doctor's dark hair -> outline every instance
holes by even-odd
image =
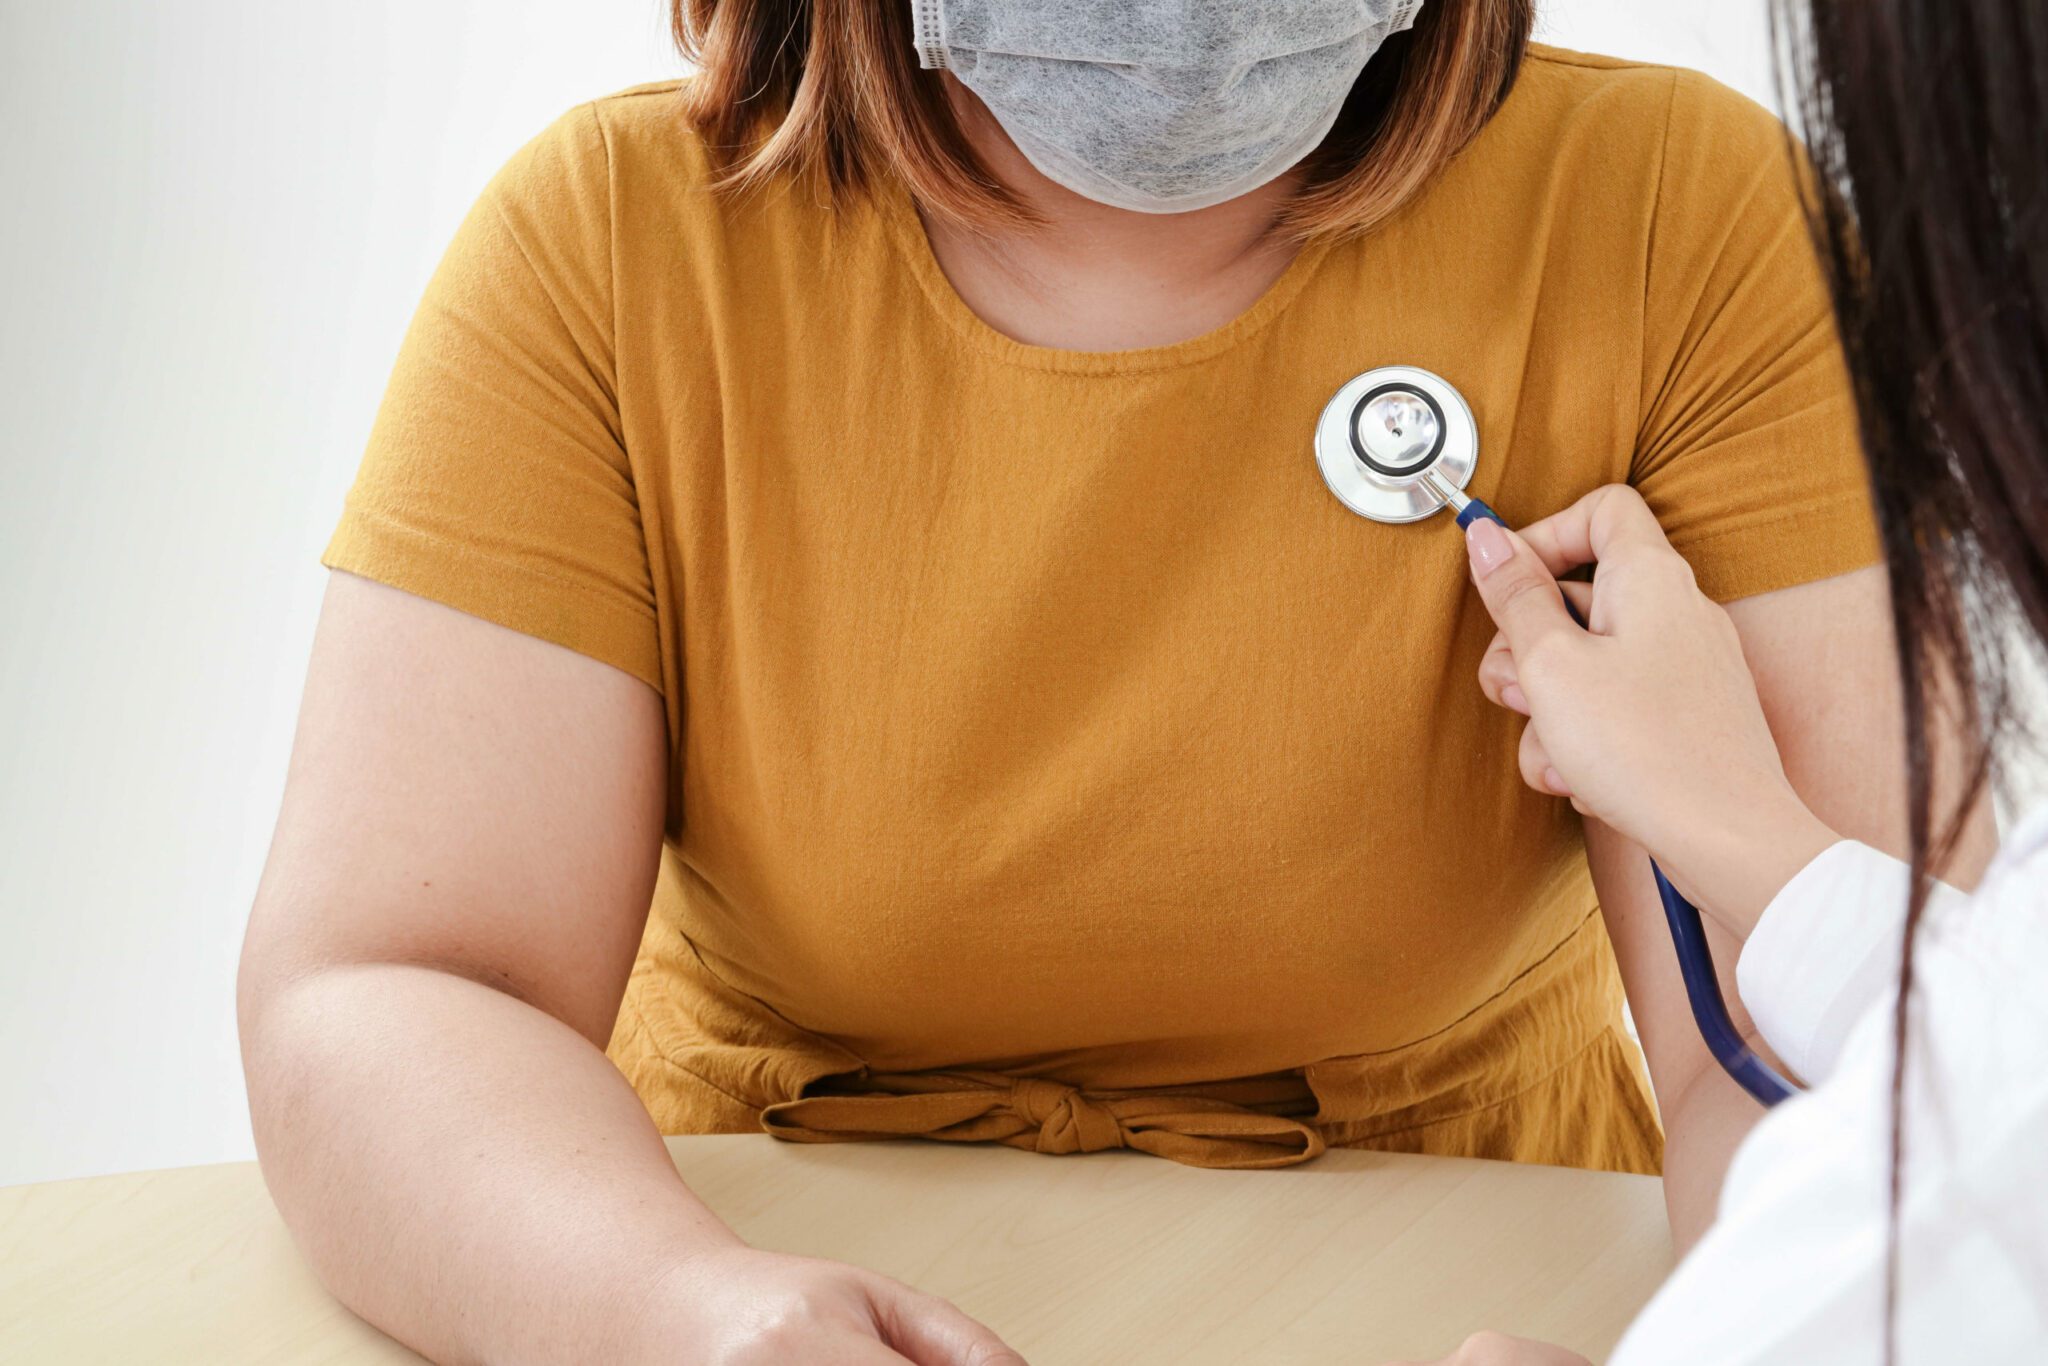
[[[2034,643],[2048,638],[2048,153],[2048,11],[2033,0],[1780,0],[1773,14],[1790,109],[1811,147],[1810,214],[1855,388],[1876,513],[1889,569],[1898,660],[1904,687],[1913,885],[1900,961],[1891,1108],[1890,1253],[1887,1281],[1886,1359],[1895,1358],[1904,1098],[1915,935],[1926,906],[1931,872],[1942,867],[1968,807],[1984,793],[2003,741],[2016,735],[2006,672],[2014,625],[2024,624]],[[1962,774],[1965,792],[1954,798],[1936,776]]]
[[[724,160],[723,183],[739,189],[787,174],[819,174],[835,199],[857,194],[881,176],[900,180],[924,210],[973,229],[1028,228],[1034,216],[983,167],[957,124],[937,72],[920,69],[912,43],[911,0],[670,0],[673,35],[683,55],[699,69],[681,93],[687,117]],[[1409,31],[1391,36],[1357,82],[1332,132],[1305,163],[1306,181],[1281,214],[1279,228],[1301,238],[1367,232],[1407,204],[1478,133],[1511,88],[1531,34],[1534,0],[1427,0]]]

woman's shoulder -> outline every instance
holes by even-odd
[[[496,177],[502,189],[542,198],[611,195],[617,186],[660,180],[679,188],[707,189],[716,177],[703,139],[686,116],[683,100],[684,81],[673,80],[639,85],[578,104],[555,118],[510,158]]]
[[[1653,146],[1663,155],[1695,156],[1706,154],[1738,160],[1769,153],[1784,160],[1787,132],[1778,117],[1751,98],[1704,73],[1684,67],[1582,52],[1532,43],[1503,116],[1519,116],[1535,124],[1547,124],[1550,136],[1565,137],[1593,133],[1613,147]]]
[[[542,222],[604,224],[603,245],[616,272],[645,261],[665,267],[682,251],[710,252],[713,242],[772,238],[808,241],[827,229],[829,199],[802,191],[785,172],[754,183],[744,193],[724,183],[731,158],[715,147],[689,116],[686,79],[636,85],[576,106],[554,120],[504,165],[491,190],[496,199]],[[587,233],[580,240],[594,247],[597,238]]]
[[[612,175],[619,184],[657,179],[693,189],[709,189],[717,174],[709,146],[688,116],[685,101],[688,78],[632,86],[584,105],[603,140]]]
[[[1539,198],[1597,205],[1627,230],[1656,238],[1668,259],[1691,260],[1699,249],[1726,244],[1732,230],[1740,248],[1775,242],[1799,209],[1796,148],[1783,123],[1753,99],[1702,73],[1680,67],[1585,53],[1532,44],[1510,96],[1472,149],[1465,175],[1477,185],[1512,194],[1516,186]]]

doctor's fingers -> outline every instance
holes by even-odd
[[[1482,657],[1477,673],[1480,688],[1490,702],[1525,715],[1529,714],[1528,704],[1519,687],[1518,675],[1512,651],[1504,633],[1496,631]],[[1590,620],[1594,591],[1592,585],[1568,580],[1558,585],[1580,614],[1581,619]]]
[[[1585,636],[1567,613],[1554,578],[1527,545],[1511,531],[1490,519],[1480,518],[1470,522],[1466,534],[1470,573],[1485,607],[1516,653],[1518,670],[1526,676],[1532,658],[1540,652],[1571,648],[1566,638]]]
[[[1571,797],[1571,789],[1552,763],[1535,723],[1525,725],[1518,749],[1518,765],[1523,782],[1536,792],[1549,796]]]
[[[1566,508],[1523,528],[1520,535],[1554,576],[1582,565],[1624,560],[1637,556],[1676,555],[1650,508],[1637,491],[1628,485],[1614,484],[1598,487]]]

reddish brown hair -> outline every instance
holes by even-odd
[[[726,184],[739,188],[785,174],[822,175],[835,198],[859,192],[880,175],[896,177],[926,211],[978,229],[1027,226],[1033,217],[981,164],[956,122],[938,73],[919,69],[912,45],[908,0],[671,0],[672,27],[679,49],[699,70],[683,94],[688,119],[727,159]],[[1428,0],[1410,31],[1393,37],[1367,67],[1331,134],[1307,165],[1307,179],[1281,215],[1283,228],[1302,237],[1367,232],[1406,204],[1478,133],[1511,87],[1530,36],[1534,0]]]

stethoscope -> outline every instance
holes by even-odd
[[[1507,525],[1484,501],[1464,494],[1476,464],[1479,440],[1473,413],[1459,392],[1440,376],[1415,366],[1388,366],[1358,375],[1340,388],[1322,412],[1313,443],[1318,466],[1333,495],[1355,513],[1380,523],[1418,522],[1449,506],[1461,531],[1478,517]],[[1699,911],[1679,894],[1652,860],[1651,868],[1675,946],[1692,1013],[1710,1051],[1732,1078],[1763,1105],[1775,1105],[1796,1089],[1749,1048],[1731,1021],[1720,988]],[[1566,609],[1581,628],[1587,624],[1567,598]]]

